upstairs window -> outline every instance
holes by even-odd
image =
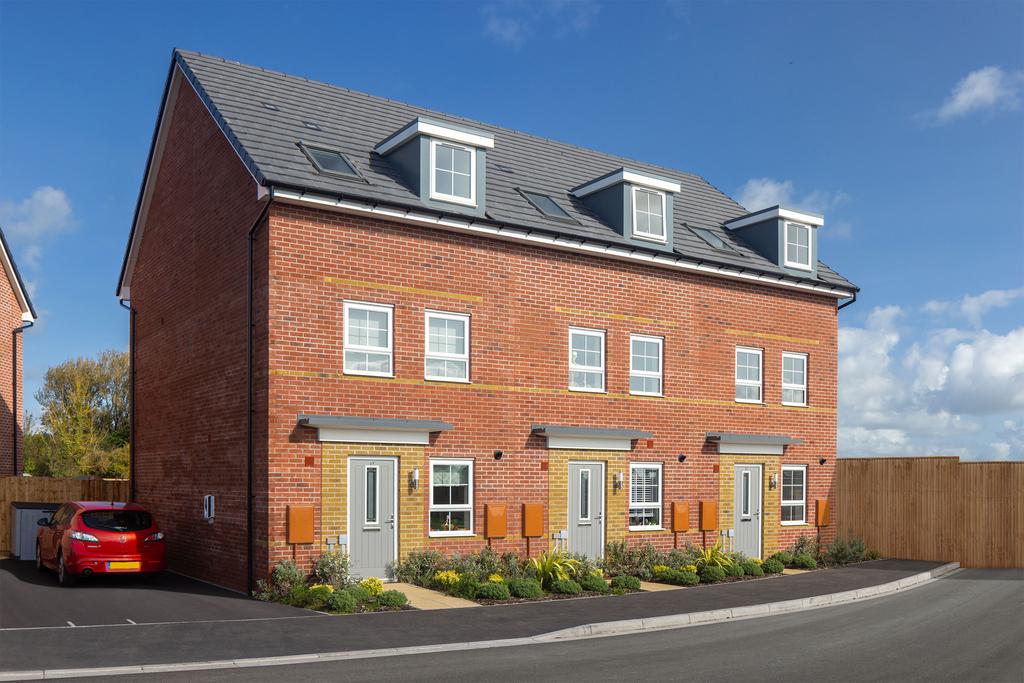
[[[354,302],[344,302],[344,313],[343,370],[345,374],[393,377],[392,362],[393,349],[392,342],[392,318],[393,310],[392,306]]]
[[[666,242],[665,195],[661,192],[637,187],[633,187],[633,236],[659,242]]]
[[[787,352],[782,354],[782,403],[786,405],[807,406],[807,358],[806,354],[791,353]]]
[[[736,402],[760,403],[762,399],[762,349],[738,347],[736,351],[735,382],[735,398]]]
[[[603,392],[605,387],[605,370],[604,366],[605,350],[605,333],[600,330],[593,330],[578,328],[570,328],[569,361],[569,389],[577,391]]]
[[[438,200],[470,205],[476,205],[476,190],[475,186],[476,168],[476,157],[474,148],[432,139],[430,148],[431,152],[431,187],[430,198]]]
[[[360,178],[353,166],[340,152],[308,146],[300,143],[300,148],[314,166],[319,173],[351,178]]]
[[[661,528],[661,463],[630,463],[630,472],[629,528],[632,530],[657,529]]]
[[[807,270],[811,270],[810,226],[788,222],[785,225],[785,253],[784,266]]]
[[[425,378],[430,380],[468,382],[469,378],[469,316],[465,315],[429,311],[425,313],[426,321]]]
[[[662,352],[663,340],[659,337],[632,335],[630,339],[630,394],[662,396]]]

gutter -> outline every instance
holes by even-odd
[[[857,301],[857,291],[855,290],[851,298],[847,301],[841,304],[837,307],[837,311],[841,310],[847,306],[851,305]]]
[[[22,325],[16,328],[12,332],[12,386],[13,390],[12,399],[12,476],[19,476],[18,459],[18,439],[19,431],[18,408],[18,381],[19,377],[18,368],[18,335],[34,325],[33,320],[28,320]]]

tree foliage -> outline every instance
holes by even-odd
[[[35,396],[43,412],[38,427],[33,416],[26,420],[24,445],[26,473],[42,476],[67,477],[85,475],[112,477],[127,477],[130,428],[128,396],[129,368],[127,353],[114,350],[103,351],[97,358],[77,358],[47,369],[43,384]]]

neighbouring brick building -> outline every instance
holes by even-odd
[[[15,262],[4,232],[0,228],[0,266],[5,276],[6,286],[0,287],[0,324],[3,330],[0,340],[0,476],[21,476],[24,465],[22,448],[23,434],[23,332],[35,322],[36,314]]]
[[[304,566],[325,549],[345,546],[358,573],[382,575],[388,562],[415,549],[540,551],[554,545],[599,556],[608,542],[725,542],[756,557],[816,531],[816,501],[832,498],[836,448],[837,310],[858,288],[817,259],[819,215],[777,207],[751,213],[698,177],[216,58],[178,51],[174,55],[117,294],[131,303],[134,382],[134,496],[154,510],[166,532],[173,569],[240,590],[282,558],[295,558]]]

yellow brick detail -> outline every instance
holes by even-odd
[[[734,336],[775,340],[810,345],[820,345],[819,340],[807,338],[795,337],[764,333],[734,329],[725,329],[726,333]]]
[[[568,308],[555,306],[551,309],[556,313],[593,317],[642,323],[655,325],[665,327],[679,327],[676,322],[655,319],[630,315]]]
[[[328,284],[345,286],[415,294],[431,297],[446,298],[466,301],[479,302],[483,301],[483,297],[475,295],[447,292],[413,287],[340,278],[326,276],[323,281]]]

